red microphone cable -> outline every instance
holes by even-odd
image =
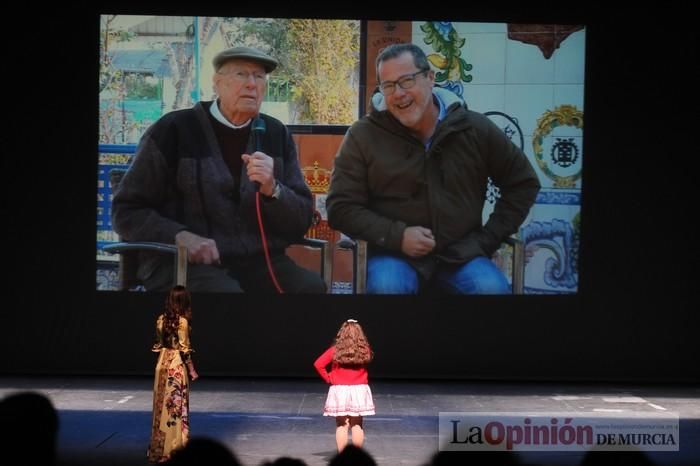
[[[259,228],[261,236],[262,243],[264,255],[266,260],[268,271],[273,283],[279,294],[285,294],[279,283],[274,272],[271,261],[262,219],[261,209],[260,202],[260,194],[259,189],[256,193],[256,210]]]

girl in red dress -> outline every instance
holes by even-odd
[[[314,366],[319,374],[330,386],[324,409],[324,416],[334,416],[336,420],[336,440],[338,451],[342,451],[347,444],[350,430],[353,446],[362,447],[364,441],[363,420],[364,416],[375,414],[375,409],[370,388],[368,382],[367,364],[373,359],[373,354],[362,328],[356,320],[348,319],[340,328],[335,338],[335,343],[314,361]],[[327,365],[331,365],[331,371],[327,371]]]

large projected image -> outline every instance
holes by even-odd
[[[294,262],[322,276],[331,294],[364,293],[366,245],[372,254],[372,244],[349,241],[345,234],[328,226],[326,201],[336,157],[348,127],[372,107],[370,100],[377,90],[376,56],[392,43],[413,43],[425,52],[436,86],[465,102],[469,109],[486,115],[526,156],[541,186],[533,206],[515,234],[490,259],[504,273],[514,294],[577,294],[579,285],[578,262],[580,239],[583,152],[585,29],[582,25],[561,25],[416,21],[377,21],[112,15],[102,15],[100,32],[98,205],[97,210],[97,290],[147,289],[134,279],[133,260],[104,250],[122,240],[112,227],[112,200],[115,189],[133,161],[137,145],[146,130],[166,114],[214,100],[212,58],[222,50],[236,46],[252,46],[279,61],[276,69],[267,78],[261,112],[289,126],[303,179],[312,196],[313,219],[305,237],[309,243],[291,245],[285,252]],[[484,194],[483,224],[487,223],[501,195],[501,188],[489,178]]]

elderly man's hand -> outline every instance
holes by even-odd
[[[214,240],[202,237],[188,231],[183,230],[176,234],[175,241],[178,246],[185,246],[188,251],[188,262],[196,264],[220,264],[220,257],[218,249]]]
[[[274,162],[273,158],[258,150],[251,155],[247,154],[242,154],[242,159],[246,166],[247,175],[250,180],[260,183],[260,192],[267,196],[271,196],[273,192],[275,183],[274,176]]]

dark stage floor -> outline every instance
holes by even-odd
[[[365,418],[366,448],[379,465],[425,465],[438,448],[438,412],[493,412],[567,413],[574,417],[593,413],[614,413],[633,416],[646,413],[669,413],[679,415],[679,452],[652,452],[648,454],[657,465],[683,465],[700,464],[700,387],[692,386],[600,384],[375,381],[371,384],[378,415]],[[253,466],[283,455],[303,459],[309,466],[326,465],[335,452],[334,421],[321,415],[327,388],[320,380],[204,378],[193,383],[191,398],[191,435],[214,437],[229,446],[244,465]],[[146,465],[145,455],[149,437],[152,396],[152,379],[145,377],[6,377],[0,377],[0,397],[17,391],[34,390],[47,395],[59,411],[60,425],[58,444],[60,464],[91,465]],[[583,452],[521,452],[517,454],[522,464],[577,465],[581,460]]]

